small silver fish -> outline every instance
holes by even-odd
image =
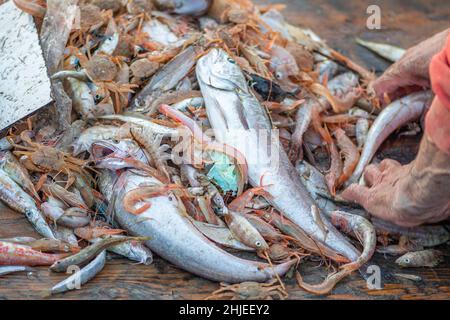
[[[65,292],[72,290],[77,289],[77,285],[82,285],[86,283],[93,278],[104,268],[106,261],[106,252],[104,249],[100,254],[88,264],[79,271],[75,273],[63,281],[55,285],[50,291],[52,295]]]
[[[18,272],[30,271],[34,270],[32,268],[24,266],[0,266],[0,276]]]
[[[397,273],[393,274],[393,275],[399,278],[410,280],[415,282],[422,281],[422,278],[420,276],[409,274]]]
[[[55,237],[50,227],[47,223],[41,211],[37,207],[35,201],[15,182],[2,170],[0,168],[0,199],[12,209],[24,214],[38,233],[45,237],[54,239]]]
[[[106,250],[124,257],[130,260],[146,265],[150,265],[153,261],[153,255],[151,251],[145,246],[138,242],[128,241],[123,243],[112,246]],[[95,243],[101,241],[101,239],[98,238],[90,240],[91,243]],[[122,238],[125,236],[114,235],[110,237],[117,238]]]
[[[359,38],[356,38],[356,42],[360,45],[364,47],[386,59],[392,62],[395,62],[401,59],[406,51],[405,49],[400,48],[390,45],[381,43],[366,41]]]
[[[432,249],[427,250],[412,252],[407,253],[399,258],[395,261],[399,266],[404,267],[436,267],[442,260],[442,254],[440,251]]]

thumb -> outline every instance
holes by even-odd
[[[352,184],[345,190],[341,193],[341,197],[346,200],[348,201],[355,202],[366,208],[368,201],[370,189],[367,187],[362,185],[356,184]]]

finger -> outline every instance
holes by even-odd
[[[346,200],[348,201],[355,202],[366,208],[368,199],[368,196],[370,192],[370,190],[368,187],[357,184],[352,184],[345,190],[341,193],[341,197]]]
[[[379,166],[374,165],[370,165],[365,169],[364,176],[364,180],[367,186],[370,187],[371,187],[376,184],[381,180],[381,172],[378,167]]]
[[[379,169],[381,172],[390,171],[394,169],[398,168],[402,166],[398,161],[390,159],[386,159],[382,161],[379,166]]]

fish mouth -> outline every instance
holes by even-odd
[[[237,81],[233,81],[233,69],[239,68],[234,60],[230,58],[226,52],[220,49],[214,48],[210,53],[200,58],[197,64],[197,78],[205,84],[219,90],[228,91],[234,91],[236,90],[247,91],[246,86],[246,82],[244,78],[242,83],[238,83]],[[241,74],[240,68],[235,74],[237,75]],[[225,73],[224,70],[230,71]],[[216,69],[220,67],[220,71]]]
[[[92,144],[91,150],[91,154],[96,162],[99,161],[103,160],[116,153],[117,153],[118,149],[117,147],[116,147],[112,144],[105,141],[99,141],[101,142],[96,142]]]

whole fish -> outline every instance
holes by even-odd
[[[19,272],[30,271],[34,270],[25,266],[3,266],[1,267],[0,268],[0,276],[1,276],[13,273]]]
[[[47,223],[41,212],[37,207],[35,201],[26,192],[21,189],[19,185],[14,182],[4,171],[0,169],[0,200],[2,201],[12,209],[24,214],[28,220],[33,226],[36,231],[44,237],[55,239],[54,235],[50,227]]]
[[[50,270],[56,272],[65,272],[71,266],[77,265],[81,265],[89,261],[94,257],[104,250],[111,246],[119,244],[124,242],[131,241],[145,241],[149,239],[147,238],[123,237],[119,238],[115,238],[107,237],[109,238],[104,238],[97,242],[83,249],[78,253],[55,262],[50,266]]]
[[[74,156],[78,156],[83,152],[88,151],[93,143],[97,141],[114,139],[118,140],[129,135],[129,128],[125,126],[114,126],[100,125],[91,127],[83,131],[78,138],[72,143],[73,151]]]
[[[67,256],[67,254],[50,254],[44,253],[34,250],[27,245],[23,245],[12,243],[4,242],[0,241],[0,266],[22,265],[23,266],[49,266],[62,258]]]
[[[239,240],[246,245],[258,251],[262,251],[270,249],[268,245],[257,229],[243,216],[235,212],[229,211],[224,217],[224,219],[235,238]]]
[[[315,240],[319,242],[350,260],[356,260],[359,255],[358,251],[323,217],[326,226],[329,231],[325,239],[311,214],[311,206],[315,203],[303,185],[273,131],[267,114],[253,94],[249,91],[244,76],[235,61],[231,59],[224,50],[214,49],[198,61],[196,70],[199,83],[205,100],[208,117],[216,136],[219,141],[235,148],[247,157],[249,182],[255,187],[262,185],[266,186],[265,190],[271,195],[270,203],[279,211]],[[261,133],[265,138],[261,139]]]
[[[106,261],[106,252],[104,249],[100,254],[88,264],[80,270],[76,272],[72,275],[63,281],[57,284],[51,288],[51,295],[66,292],[72,290],[77,289],[77,285],[82,285],[86,283],[97,275],[104,268]]]
[[[148,118],[144,117],[129,115],[107,115],[105,116],[101,116],[97,119],[108,120],[115,120],[148,128],[156,134],[161,135],[164,137],[168,137],[175,136],[179,134],[178,128],[173,128],[160,125],[152,121]]]
[[[347,184],[356,183],[362,175],[365,168],[369,164],[379,147],[391,133],[407,123],[420,117],[425,111],[431,101],[433,95],[431,91],[425,91],[411,94],[392,103],[381,112],[372,125],[367,136],[366,141],[357,166]]]
[[[395,272],[394,276],[398,278],[410,280],[416,282],[422,281],[422,278],[419,276],[410,274],[396,273]]]
[[[404,267],[436,267],[442,260],[442,252],[432,249],[420,251],[411,252],[407,253],[399,258],[395,261],[399,266]]]
[[[130,105],[130,110],[135,111],[150,111],[145,109],[150,107],[152,100],[160,93],[173,89],[182,80],[195,65],[198,55],[202,53],[203,50],[199,47],[195,46],[190,46],[183,51],[168,63],[164,67],[160,69],[158,73],[153,76],[151,80],[134,98]]]
[[[129,241],[123,243],[111,246],[106,250],[124,257],[130,260],[146,265],[150,265],[153,261],[153,255],[151,251],[145,246],[139,242]],[[95,243],[101,241],[100,237],[90,240],[91,243]],[[124,236],[117,235],[113,235],[110,237],[117,238],[124,238]]]
[[[96,107],[95,103],[94,98],[89,87],[87,83],[71,77],[66,79],[67,84],[68,92],[72,99],[73,108],[83,119],[87,119],[94,118],[96,113]]]
[[[373,217],[371,219],[374,226],[379,233],[387,233],[390,235],[398,236],[399,237],[403,236],[407,238],[413,242],[418,246],[429,247],[434,247],[445,243],[450,240],[450,232],[442,225],[428,225],[413,227],[401,227],[380,219]]]
[[[178,200],[172,195],[161,196],[150,199],[152,206],[138,217],[124,210],[122,202],[125,193],[136,188],[140,185],[160,184],[157,180],[151,177],[145,177],[128,171],[118,179],[122,180],[123,190],[117,197],[115,203],[115,218],[122,228],[127,230],[134,235],[152,237],[144,243],[161,257],[181,268],[199,276],[215,281],[220,281],[230,283],[239,283],[245,281],[253,281],[264,282],[274,277],[276,273],[283,275],[289,270],[293,263],[292,261],[272,267],[264,263],[241,259],[226,252],[218,247],[201,233],[197,229],[191,222],[186,214],[181,211]]]
[[[26,191],[31,195],[37,199],[39,199],[39,196],[36,191],[27,170],[15,157],[11,152],[6,152],[4,153],[0,153],[0,168],[4,170],[4,172],[8,174],[10,178],[18,184]]]
[[[386,44],[367,41],[363,40],[359,38],[356,38],[356,42],[360,45],[374,52],[384,58],[392,62],[395,62],[401,59],[404,55],[406,51],[405,49],[400,48],[390,45]]]
[[[66,253],[75,252],[79,251],[78,245],[76,248],[69,243],[65,241],[54,239],[33,239],[33,240],[25,238],[17,238],[15,239],[7,239],[1,241],[8,242],[23,245],[29,247],[34,250],[42,252],[62,252]]]
[[[202,222],[191,219],[192,222],[199,231],[203,234],[209,239],[214,242],[225,247],[241,251],[245,251],[254,252],[255,249],[244,244],[235,238],[231,232],[227,227],[220,226]]]

